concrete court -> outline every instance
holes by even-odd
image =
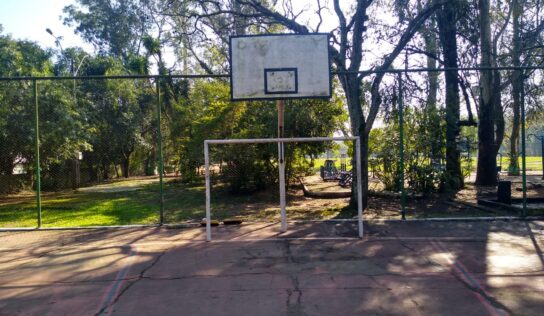
[[[464,315],[544,315],[544,221],[449,221],[445,222],[365,222],[365,239],[356,239],[356,222],[308,223],[290,224],[288,233],[278,234],[279,223],[257,223],[213,228],[213,242],[205,242],[203,228],[172,229],[152,228],[12,232],[0,232],[0,315]]]

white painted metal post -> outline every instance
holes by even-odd
[[[280,227],[281,232],[286,232],[287,228],[286,215],[286,190],[285,185],[286,187],[285,174],[284,149],[284,143],[280,142],[277,146],[281,147],[280,152],[279,175],[280,197],[280,202],[281,224],[281,229]]]
[[[278,164],[279,174],[280,208],[281,223],[280,232],[286,232],[287,228],[286,215],[286,200],[285,177],[285,162],[284,147],[284,143],[280,141],[278,144]],[[284,100],[277,100],[278,122],[278,138],[281,139],[284,137]]]
[[[356,155],[357,183],[357,199],[358,217],[358,221],[359,237],[363,239],[363,218],[362,214],[363,210],[362,199],[362,180],[361,173],[362,175],[361,164],[361,154],[360,152],[361,148],[360,141],[360,137],[357,137],[356,142]]]
[[[206,240],[211,242],[211,199],[210,201],[211,193],[210,181],[209,162],[209,147],[207,142],[204,142],[204,147],[205,169],[205,175],[206,197]]]

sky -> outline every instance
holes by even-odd
[[[65,48],[73,46],[80,46],[91,52],[93,47],[84,43],[74,32],[72,28],[64,26],[60,17],[62,14],[62,9],[66,6],[76,2],[72,0],[0,0],[0,23],[4,29],[3,34],[9,34],[15,39],[25,39],[37,42],[44,48],[55,48],[55,40],[51,35],[46,32],[46,28],[50,28],[55,36],[62,36],[61,45]]]

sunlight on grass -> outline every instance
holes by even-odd
[[[149,181],[120,181],[115,184],[130,183],[140,183],[136,190],[121,191],[117,190],[105,191],[80,191],[53,193],[45,193],[42,199],[42,227],[67,227],[144,224],[158,224],[160,214],[160,188],[155,179]],[[230,195],[226,186],[215,185],[212,190],[212,215],[214,219],[241,218],[250,221],[267,221],[279,219],[278,191],[274,190],[262,191],[248,195]],[[205,215],[205,192],[203,184],[188,185],[172,179],[164,184],[164,213],[165,223],[175,223],[200,221]],[[298,195],[295,189],[288,197],[287,216],[289,220],[309,220],[343,218],[353,218],[354,213],[347,208],[348,200],[331,200],[311,199]],[[27,197],[3,199],[0,204],[0,227],[37,227],[37,210],[35,198]],[[448,212],[426,210],[422,211],[411,210],[406,215],[411,218],[490,216],[486,213],[478,210],[456,210]],[[395,208],[389,216],[384,212],[381,216],[398,218],[399,210]],[[366,216],[370,216],[367,209]]]

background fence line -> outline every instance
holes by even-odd
[[[162,114],[161,84],[162,80],[183,79],[196,79],[229,78],[229,74],[195,75],[123,75],[101,76],[76,76],[54,77],[0,77],[0,81],[6,82],[28,81],[32,82],[32,89],[34,105],[34,138],[35,146],[34,150],[35,164],[34,178],[36,193],[36,221],[38,229],[42,227],[42,173],[40,157],[41,145],[40,141],[41,133],[40,128],[41,116],[40,118],[39,89],[38,81],[77,80],[127,80],[144,79],[155,80],[156,107],[157,141],[158,147],[156,161],[158,165],[159,181],[159,225],[163,225],[165,221],[165,202],[164,181],[165,169],[163,135],[161,124]],[[521,70],[544,69],[544,66],[533,66],[531,67],[476,67],[429,69],[425,68],[411,69],[367,70],[352,72],[332,72],[337,75],[352,74],[369,75],[375,73],[384,73],[398,74],[399,88],[398,92],[399,98],[399,116],[400,154],[401,208],[402,219],[405,219],[405,202],[406,196],[404,183],[405,178],[404,157],[404,131],[403,127],[405,123],[403,117],[404,99],[402,74],[417,72],[440,72],[456,70],[461,71],[501,70]],[[521,118],[521,146],[523,198],[523,216],[527,215],[527,177],[526,142],[525,101],[522,97]]]

